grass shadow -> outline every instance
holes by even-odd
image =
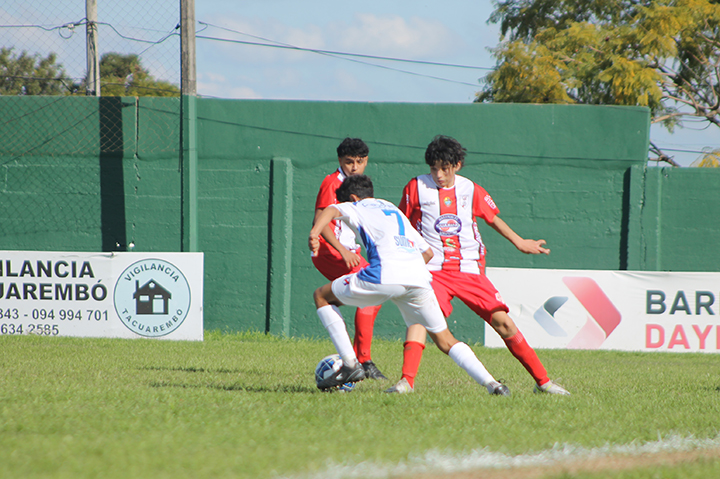
[[[316,388],[306,386],[290,385],[284,385],[280,384],[273,387],[259,386],[247,386],[239,384],[193,384],[173,382],[164,382],[157,381],[149,383],[149,386],[155,388],[170,388],[193,389],[211,389],[223,391],[239,391],[253,393],[301,393],[303,394],[317,392]]]
[[[194,373],[224,373],[228,374],[233,373],[239,373],[244,372],[237,369],[227,369],[223,368],[217,369],[208,369],[200,367],[169,367],[147,366],[137,368],[138,370],[161,371],[187,372]],[[251,371],[244,371],[245,372],[253,372]]]

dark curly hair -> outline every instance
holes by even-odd
[[[465,155],[467,150],[455,139],[451,137],[442,135],[437,135],[428,146],[425,153],[425,161],[430,166],[434,166],[438,161],[442,164],[459,165],[464,166]]]
[[[369,152],[369,148],[364,141],[358,138],[345,138],[337,148],[337,152],[338,158],[346,157],[361,158],[368,156]]]
[[[368,198],[372,198],[374,194],[374,190],[372,181],[367,175],[354,175],[346,178],[336,191],[336,198],[339,203],[351,201],[350,196],[351,194],[355,194],[361,199]]]

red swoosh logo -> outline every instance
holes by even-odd
[[[569,349],[597,349],[621,322],[621,314],[593,279],[585,277],[564,277],[563,281],[587,311],[590,315],[586,323],[572,340],[568,344]]]

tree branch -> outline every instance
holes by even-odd
[[[674,161],[673,157],[668,156],[663,153],[660,148],[659,148],[651,141],[649,151],[659,156],[656,158],[648,158],[649,161],[665,162],[669,164],[674,167],[679,167],[680,165]]]

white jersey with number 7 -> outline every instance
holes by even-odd
[[[431,275],[428,271],[421,253],[431,247],[412,226],[403,213],[393,204],[385,200],[373,198],[367,198],[355,203],[348,202],[332,205],[342,213],[340,219],[356,232],[356,237],[362,240],[365,247],[369,265],[358,273],[358,279],[375,284],[396,284],[421,287],[431,289]]]

